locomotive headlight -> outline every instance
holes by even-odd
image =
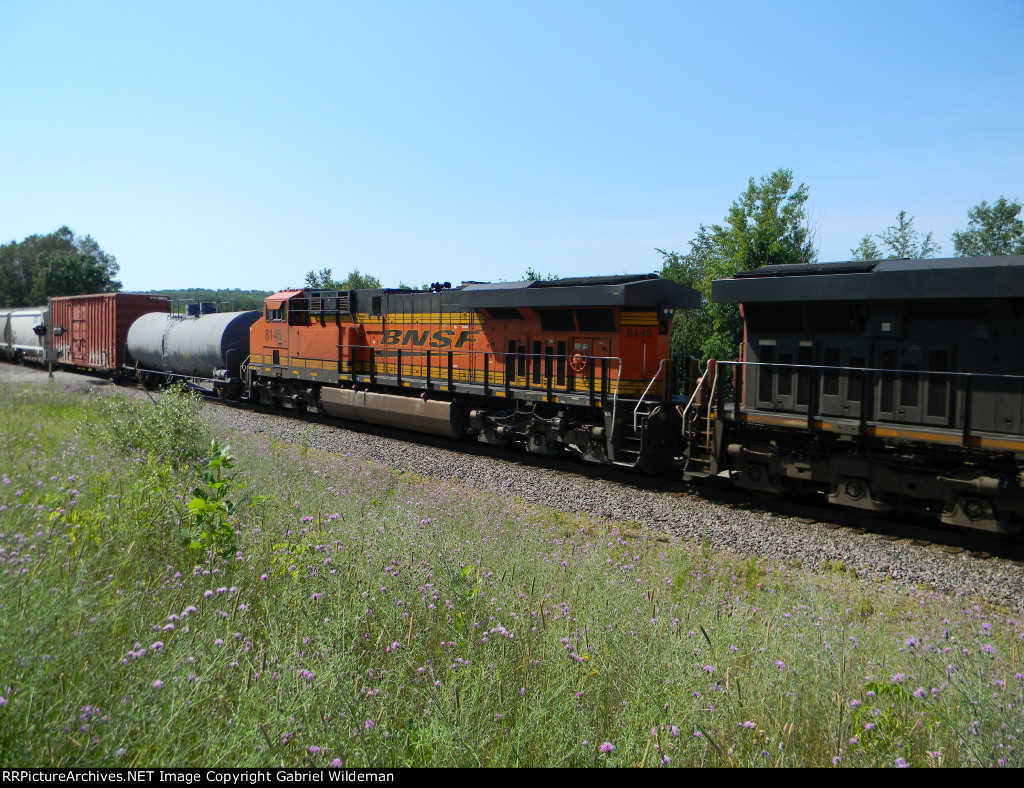
[[[669,331],[669,327],[675,310],[671,305],[664,304],[659,307],[658,327],[659,335],[667,335]]]

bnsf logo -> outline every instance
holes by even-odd
[[[475,336],[482,332],[477,331],[445,329],[433,331],[425,330],[421,331],[413,329],[408,330],[403,333],[401,329],[391,329],[384,332],[381,344],[386,345],[408,345],[424,347],[443,348],[449,347],[460,348],[467,344],[475,343]]]

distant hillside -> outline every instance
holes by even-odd
[[[147,291],[145,294],[164,295],[175,301],[201,301],[222,304],[221,311],[238,311],[262,309],[264,299],[271,293],[267,291],[243,290],[237,288],[216,290],[200,288],[190,289],[166,289]]]

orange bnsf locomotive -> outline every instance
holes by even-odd
[[[683,434],[679,410],[669,404],[677,387],[668,342],[674,311],[701,305],[698,292],[651,274],[504,283],[467,283],[458,288],[436,284],[430,292],[385,289],[344,291],[294,290],[267,297],[263,314],[250,328],[250,356],[240,375],[250,400],[303,410],[310,408],[335,417],[455,437],[476,437],[493,445],[519,443],[532,452],[550,456],[570,448],[589,461],[661,471],[679,467]]]

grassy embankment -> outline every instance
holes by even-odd
[[[609,522],[573,517],[298,447],[236,442],[230,455],[212,448],[196,402],[181,396],[133,404],[5,388],[0,394],[0,762],[6,765],[617,765],[1019,765],[1023,676],[1018,671],[1022,625],[996,612],[856,582],[841,567],[822,577],[767,562],[718,556],[700,544],[656,541]]]

